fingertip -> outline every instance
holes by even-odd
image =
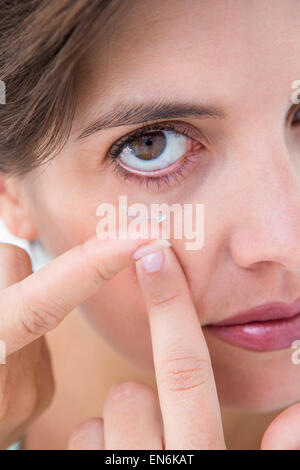
[[[162,250],[160,250],[142,257],[139,261],[141,267],[143,272],[149,274],[156,273],[160,271],[163,265],[164,261],[164,254]]]
[[[104,426],[102,418],[91,418],[81,422],[72,432],[68,444],[68,450],[104,450]]]

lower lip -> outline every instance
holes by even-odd
[[[209,325],[205,327],[210,332],[224,341],[243,348],[258,351],[273,351],[292,347],[293,341],[300,340],[300,314],[298,314],[293,317],[282,319],[272,320],[260,322],[252,322],[244,324],[228,325],[227,326]]]

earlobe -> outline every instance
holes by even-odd
[[[5,175],[0,175],[0,217],[10,232],[16,237],[25,239],[29,241],[32,241],[37,238],[37,232],[29,211],[28,205],[26,203],[26,198],[21,196],[20,181],[15,177],[9,177]]]

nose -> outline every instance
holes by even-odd
[[[279,263],[289,270],[295,270],[299,275],[300,271],[300,174],[290,156],[285,148],[279,153],[277,147],[277,154],[265,151],[263,157],[257,155],[254,164],[247,168],[247,173],[242,175],[242,180],[247,181],[246,190],[240,189],[239,201],[236,206],[238,211],[234,228],[231,233],[230,246],[232,256],[238,266],[248,268],[257,263],[266,262]]]

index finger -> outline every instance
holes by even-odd
[[[184,274],[172,250],[164,249],[140,259],[136,264],[137,273],[144,296],[149,317],[153,350],[153,356],[157,382],[158,392],[164,426],[165,444],[167,449],[225,449],[219,404],[209,352],[206,343]]]
[[[99,240],[96,236],[76,246],[64,253],[36,272],[0,292],[0,339],[6,345],[6,354],[8,355],[25,346],[55,327],[63,320],[66,315],[92,295],[107,281],[120,271],[133,263],[132,254],[142,244],[148,245],[151,240],[139,239],[115,239]],[[159,244],[159,240],[153,241],[149,246],[153,244]]]

